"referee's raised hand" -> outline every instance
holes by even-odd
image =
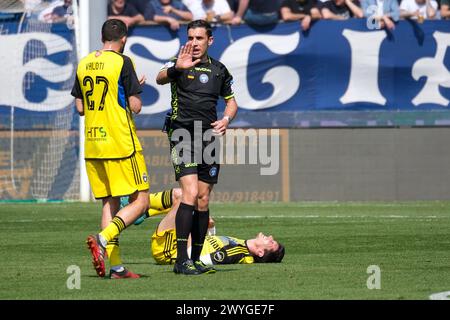
[[[191,41],[190,41],[186,43],[186,45],[181,47],[177,60],[175,67],[178,70],[184,70],[189,69],[201,62],[201,59],[199,59],[193,60],[193,53],[194,47]]]

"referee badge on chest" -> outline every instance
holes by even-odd
[[[209,78],[207,74],[201,74],[199,78],[199,79],[201,83],[206,84],[209,80]]]

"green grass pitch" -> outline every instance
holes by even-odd
[[[140,279],[112,280],[98,278],[93,270],[85,243],[86,235],[97,232],[100,219],[100,203],[87,204],[73,203],[51,204],[12,204],[4,203],[0,204],[1,264],[0,299],[210,299],[230,300],[245,299],[291,300],[354,299],[428,299],[431,294],[450,290],[450,202],[376,202],[346,203],[328,202],[213,204],[210,210],[216,221],[217,234],[246,238],[254,237],[259,230],[272,235],[286,246],[286,256],[281,264],[234,265],[219,266],[217,274],[194,276],[174,275],[171,266],[159,266],[154,263],[150,251],[150,237],[160,217],[147,219],[141,226],[130,226],[121,236],[122,257],[127,267],[146,276]],[[67,267],[77,265],[81,271],[80,289],[68,289],[66,283],[69,276]],[[368,289],[367,282],[372,273],[366,271],[371,264],[380,267],[380,289]]]

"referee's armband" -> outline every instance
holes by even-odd
[[[174,80],[178,78],[182,73],[181,71],[176,70],[175,66],[174,66],[167,68],[167,74],[169,78],[174,79]]]

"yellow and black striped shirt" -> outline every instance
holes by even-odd
[[[247,241],[227,236],[206,236],[200,259],[206,264],[249,264],[254,263],[254,258],[250,253],[246,244]]]
[[[137,151],[143,151],[137,136],[134,120],[128,101],[129,96],[139,95],[142,91],[131,58],[111,50],[103,51],[94,51],[80,61],[77,70],[76,79],[72,91],[72,96],[83,100],[85,119],[85,159],[121,159],[129,157]]]

